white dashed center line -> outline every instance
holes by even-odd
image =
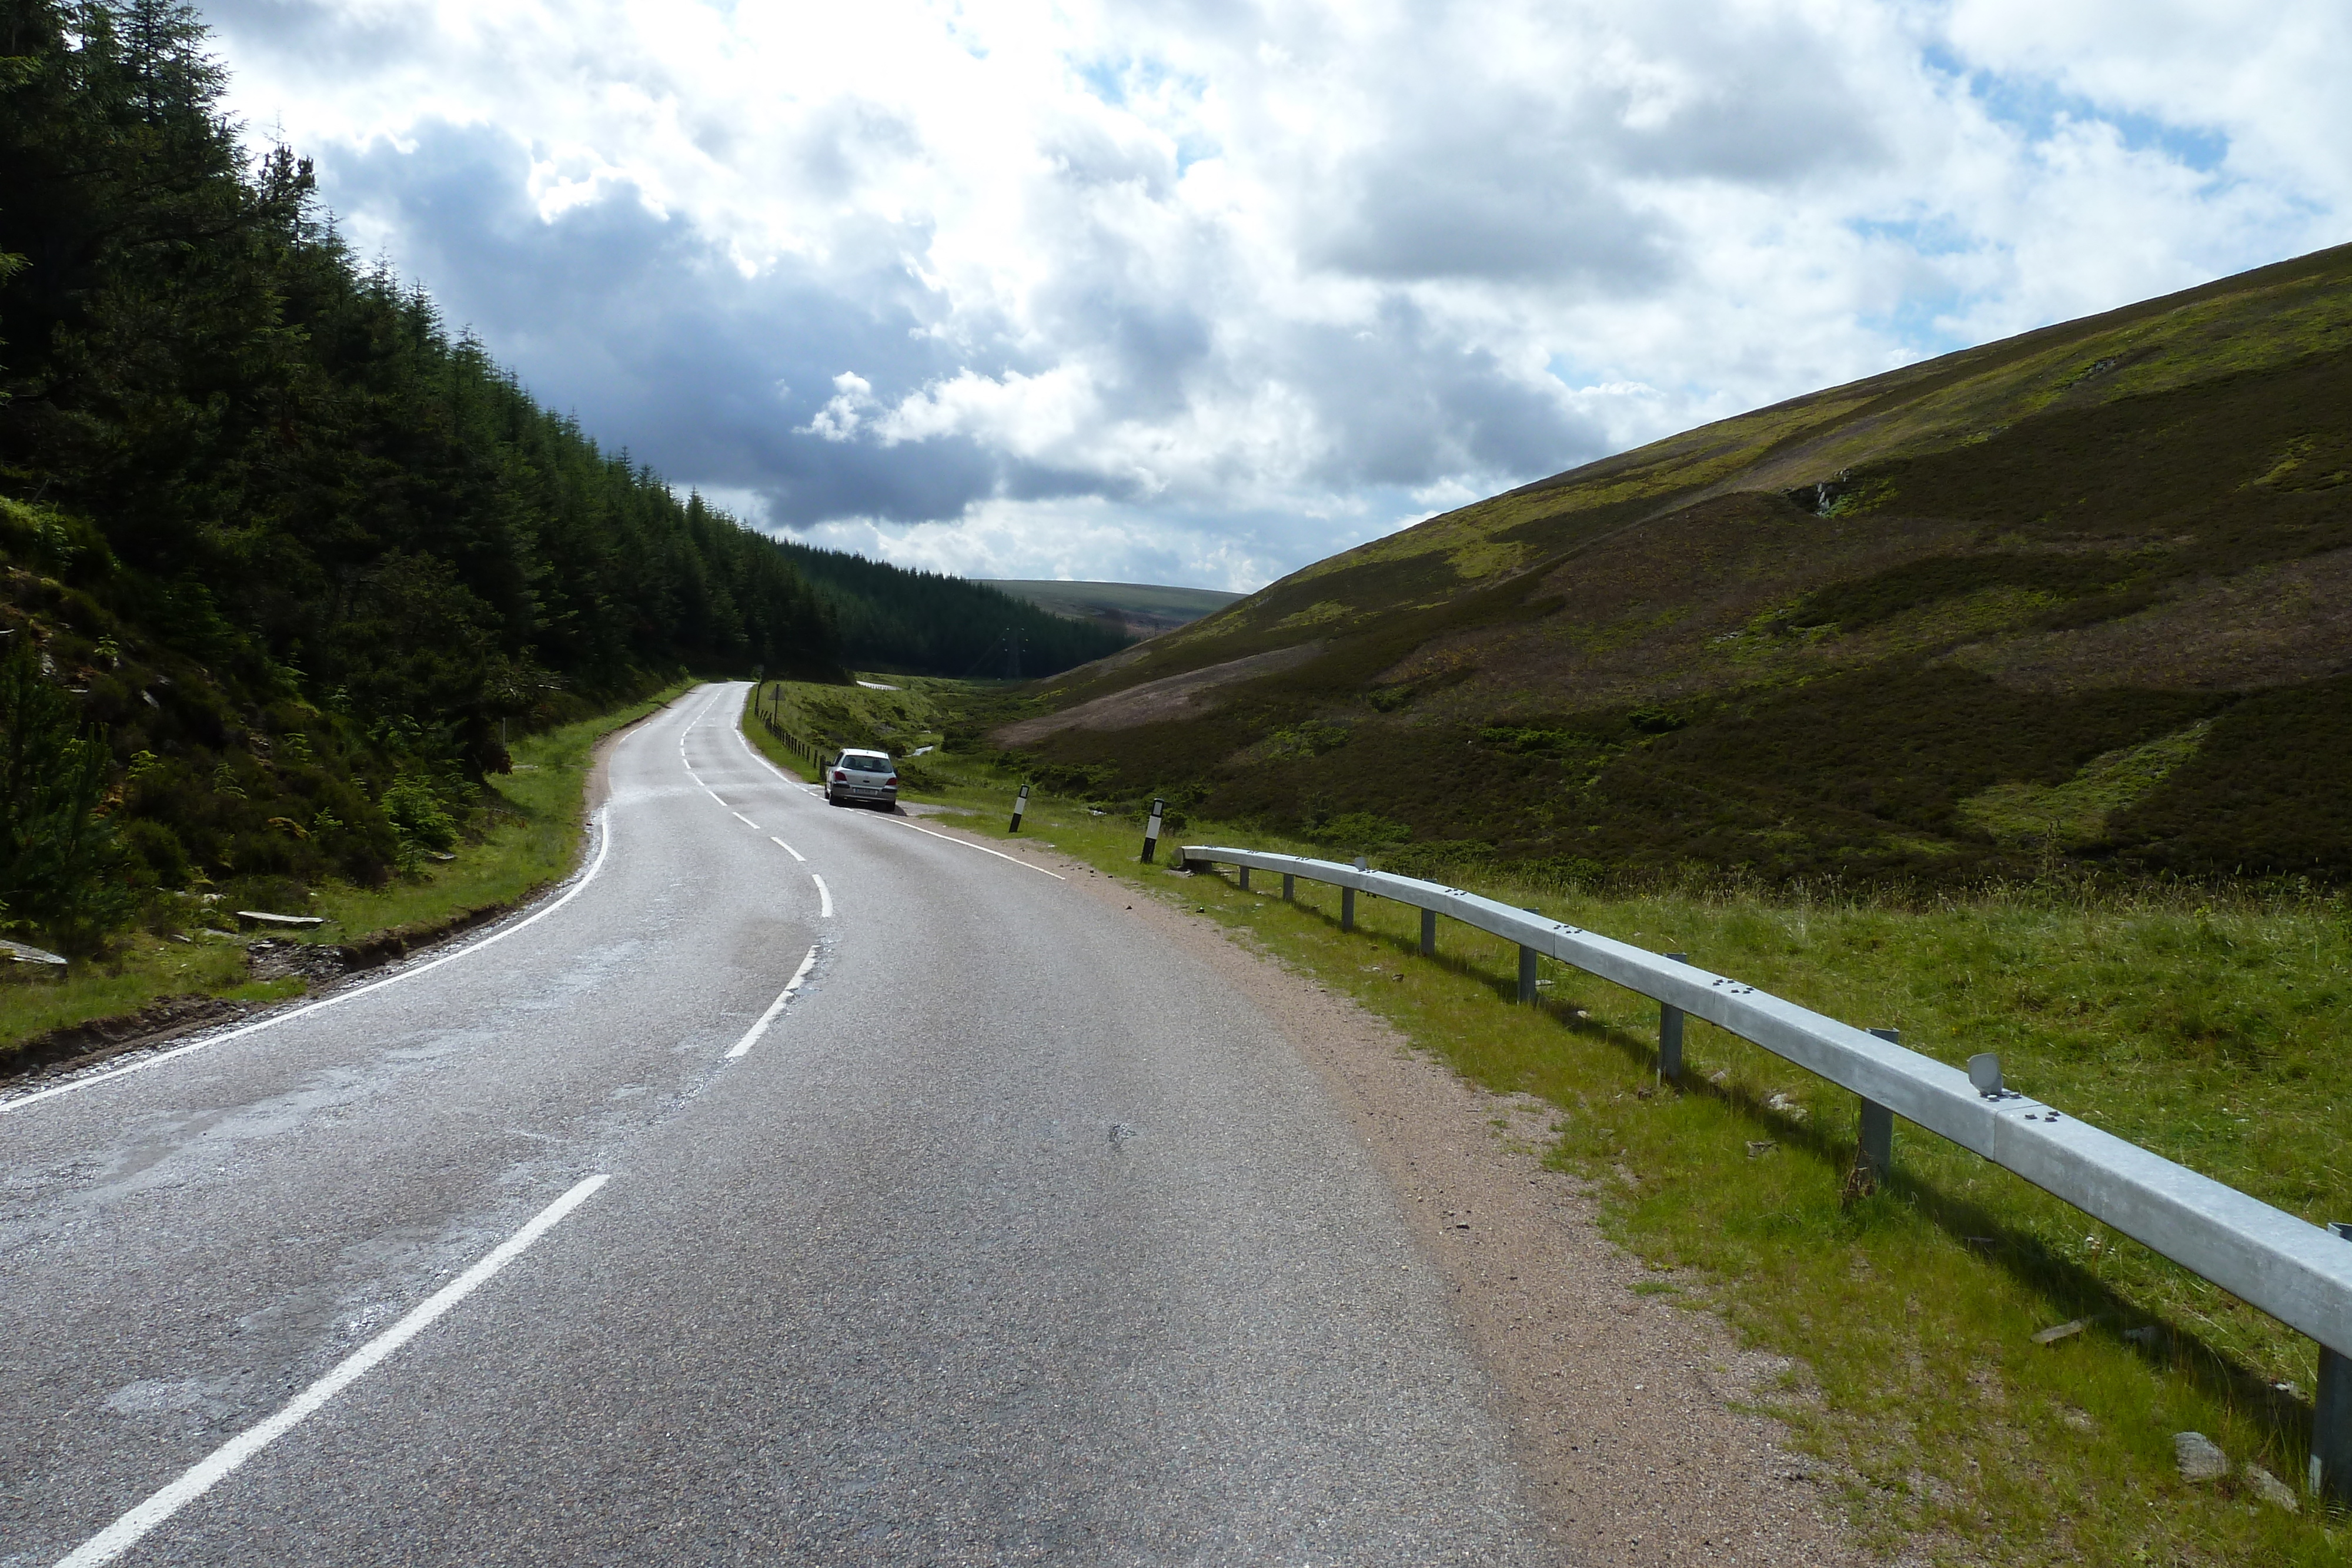
[[[760,831],[760,825],[752,821],[739,811],[731,813],[740,821],[755,831]]]
[[[548,1206],[514,1235],[393,1325],[344,1359],[269,1417],[236,1436],[58,1563],[56,1568],[91,1568],[116,1559],[185,1505],[199,1497],[394,1353],[519,1256],[605,1184],[609,1176],[600,1173],[582,1180]]]
[[[772,841],[799,862],[805,862],[807,858],[779,837],[772,835]]]
[[[744,1056],[761,1037],[812,969],[818,949],[813,946],[782,990],[753,1026],[726,1054],[726,1060],[735,1060]]]
[[[820,912],[821,918],[833,916],[834,910],[829,890],[821,875],[811,873],[813,881],[820,895],[821,904]]]

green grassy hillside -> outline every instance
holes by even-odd
[[[2067,323],[1763,409],[1521,487],[1316,564],[1186,628],[1064,676],[967,726],[1050,780],[1101,797],[1164,792],[1183,805],[1410,862],[1504,857],[1574,874],[1699,865],[1765,876],[1953,882],[2095,865],[2127,872],[2345,880],[2352,869],[2352,247],[2337,248],[2105,315]]]

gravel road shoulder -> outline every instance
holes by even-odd
[[[1860,1564],[1874,1562],[1836,1519],[1829,1469],[1786,1447],[1780,1425],[1754,1412],[1755,1404],[1806,1398],[1802,1366],[1742,1346],[1719,1318],[1669,1293],[1635,1294],[1636,1283],[1665,1280],[1605,1238],[1590,1189],[1541,1160],[1558,1109],[1526,1095],[1493,1095],[1465,1082],[1381,1019],[1243,944],[1243,939],[1065,859],[1030,851],[1027,857],[1072,868],[1072,885],[1208,966],[1267,1015],[1321,1078],[1387,1176],[1420,1244],[1453,1289],[1457,1322],[1496,1385],[1533,1499],[1549,1515],[1569,1561],[1636,1564]]]

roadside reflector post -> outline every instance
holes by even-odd
[[[1683,1075],[1684,1009],[1662,1003],[1659,1046],[1659,1077],[1662,1082],[1678,1082]],[[1664,958],[1677,962],[1687,962],[1688,955],[1681,951],[1664,954]]]
[[[1421,926],[1420,949],[1422,956],[1427,957],[1433,956],[1435,952],[1437,913],[1433,910],[1423,909],[1421,913]]]
[[[1142,863],[1150,864],[1154,862],[1157,843],[1160,835],[1164,810],[1164,799],[1155,797],[1151,804],[1141,856]]]
[[[1030,785],[1024,781],[1019,788],[1010,821],[1009,831],[1015,834],[1019,831],[1030,794]]]
[[[1284,873],[1282,878],[1282,898],[1286,901],[1293,900],[1295,894],[1295,879],[1293,873]]]
[[[1340,926],[1343,932],[1352,931],[1354,926],[1356,890],[1352,888],[1342,888]]]
[[[1860,1124],[1856,1165],[1857,1185],[1873,1190],[1891,1176],[1894,1114],[1891,1108],[1865,1098],[1860,1100]],[[1868,1032],[1891,1043],[1900,1043],[1899,1029],[1873,1029]]]
[[[2312,1448],[2309,1463],[2309,1488],[2314,1496],[2332,1504],[2352,1506],[2352,1354],[2322,1343],[2319,1353]],[[2334,1222],[2327,1228],[2352,1244],[2352,1222]]]
[[[1251,868],[1245,865],[1238,866],[1238,883],[1240,890],[1248,892],[1251,888]]]

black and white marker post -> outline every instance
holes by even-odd
[[[1150,864],[1154,862],[1157,843],[1160,835],[1164,809],[1164,799],[1155,798],[1152,802],[1141,855],[1142,863]]]
[[[1020,786],[1011,816],[1009,832],[1015,833],[1019,831],[1030,793],[1030,785],[1024,782]]]

